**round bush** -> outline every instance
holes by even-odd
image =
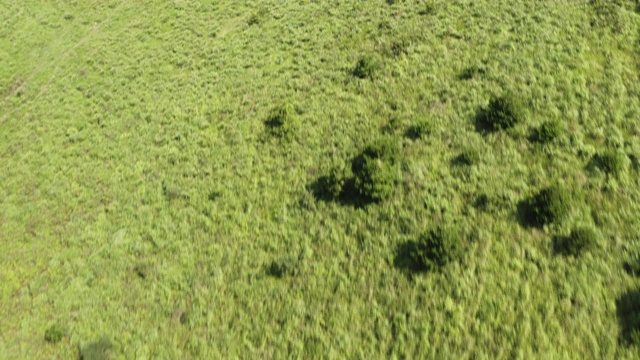
[[[614,150],[605,150],[597,155],[597,160],[600,167],[603,171],[610,175],[619,176],[625,169],[625,154]]]
[[[60,342],[65,335],[65,330],[62,326],[58,324],[55,324],[46,329],[44,336],[45,341],[46,341],[50,343],[56,343]]]
[[[556,240],[556,251],[562,254],[573,256],[577,256],[594,248],[597,244],[598,239],[596,231],[591,227],[582,225],[573,228],[569,236],[563,237],[558,237]]]
[[[532,197],[527,200],[528,215],[527,213],[528,222],[534,225],[539,226],[561,221],[568,216],[570,209],[571,198],[567,190],[559,186],[555,185],[544,189]]]
[[[518,123],[524,120],[524,111],[521,102],[510,96],[504,96],[491,99],[487,109],[485,110],[484,117],[485,126],[487,126],[490,130],[494,131],[512,128]]]
[[[276,137],[284,139],[290,139],[293,135],[296,129],[295,116],[294,117],[295,111],[293,105],[289,104],[284,104],[274,109],[269,116],[265,123],[270,134]]]
[[[357,171],[354,171],[355,177],[355,185],[360,194],[375,201],[379,201],[389,198],[393,193],[397,179],[397,173],[396,168],[393,163],[379,158],[364,156],[361,163],[358,167]]]
[[[458,232],[449,227],[441,226],[433,229],[421,235],[415,243],[409,255],[411,259],[419,269],[426,271],[431,271],[438,270],[450,263],[461,259],[463,254],[463,243]]]
[[[407,130],[407,136],[412,137],[410,138],[417,139],[424,138],[432,134],[434,125],[431,122],[426,120],[423,120],[412,126]]]
[[[372,78],[374,73],[379,67],[379,63],[374,57],[369,55],[365,55],[359,59],[355,67],[352,72],[354,76],[363,79],[368,78]]]
[[[397,161],[400,155],[401,150],[396,137],[383,137],[374,141],[365,147],[361,155],[356,158],[352,164],[352,170],[355,177],[355,187],[361,195],[376,201],[384,200],[392,195],[397,179]]]
[[[478,164],[480,162],[481,158],[480,152],[475,148],[467,148],[461,153],[456,157],[455,161],[457,164],[470,166]]]
[[[559,121],[551,120],[545,122],[538,128],[536,136],[536,140],[541,143],[549,143],[560,137],[562,135],[563,129],[561,124]]]

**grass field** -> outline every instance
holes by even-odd
[[[318,359],[638,359],[640,353],[640,6],[633,0],[480,0],[121,1],[3,0],[0,4],[0,359]]]

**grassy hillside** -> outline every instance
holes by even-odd
[[[640,9],[634,0],[477,0],[123,1],[3,0],[0,11],[0,359],[211,359],[222,358],[273,359],[478,358],[541,359],[640,358],[640,45]]]

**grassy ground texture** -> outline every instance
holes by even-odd
[[[640,357],[640,192],[638,177],[640,153],[640,17],[636,1],[571,0],[221,1],[63,1],[3,0],[0,11],[0,359],[350,358],[414,358],[543,359],[636,358]],[[391,161],[366,147],[382,137],[399,148]],[[325,186],[334,169],[372,171],[372,177],[361,175]],[[514,122],[490,123],[492,116],[505,115]]]

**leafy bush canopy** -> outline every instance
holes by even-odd
[[[561,123],[556,120],[550,120],[546,121],[537,129],[535,139],[538,142],[543,144],[552,142],[561,136],[564,130]]]
[[[363,79],[368,78],[372,78],[374,74],[378,69],[380,65],[377,59],[370,55],[365,55],[360,58],[357,63],[353,70],[352,74],[356,77]]]
[[[526,201],[527,208],[527,212],[526,216],[529,223],[536,226],[540,226],[564,220],[568,215],[571,208],[571,197],[566,189],[557,185],[545,188]]]
[[[295,109],[292,104],[286,103],[274,109],[265,122],[265,124],[269,133],[274,136],[281,139],[289,140],[294,136],[297,125],[295,119]]]
[[[525,119],[524,107],[521,101],[517,99],[512,95],[507,95],[500,97],[495,97],[491,99],[488,106],[481,114],[481,121],[484,127],[491,131],[505,130],[513,127]]]
[[[355,185],[360,194],[375,201],[384,200],[392,195],[397,179],[397,169],[396,165],[400,152],[400,147],[396,138],[391,136],[379,138],[366,146],[361,155],[356,158],[352,164],[352,169],[355,176]]]
[[[439,226],[422,234],[417,240],[409,253],[411,259],[418,269],[424,271],[433,271],[438,270],[450,263],[462,259],[464,245],[460,233],[450,226]]]

